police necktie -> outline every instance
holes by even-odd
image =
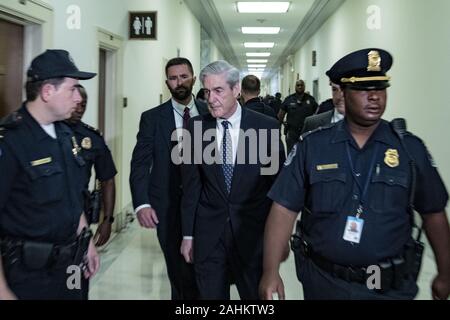
[[[230,133],[229,128],[230,123],[228,121],[224,121],[221,123],[224,129],[223,135],[222,146],[222,160],[223,162],[222,167],[228,194],[230,193],[231,187],[231,183],[233,175],[233,161],[232,142]]]
[[[183,129],[187,129],[189,120],[190,118],[190,113],[189,115],[190,110],[187,106],[184,110],[183,119]]]

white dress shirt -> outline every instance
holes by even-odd
[[[333,114],[333,116],[331,120],[331,123],[336,123],[343,119],[344,119],[344,115],[340,114],[336,109],[335,107]]]
[[[237,149],[239,141],[239,137],[240,127],[242,115],[242,108],[238,102],[237,104],[237,108],[235,112],[231,117],[227,119],[223,119],[219,118],[217,120],[216,129],[218,149],[220,153],[222,146],[222,141],[224,133],[224,128],[222,124],[223,121],[227,121],[231,124],[229,126],[229,130],[231,137],[232,143],[233,159],[233,163],[237,162],[236,161]]]

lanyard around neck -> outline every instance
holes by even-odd
[[[377,144],[375,145],[375,149],[373,153],[366,179],[363,185],[358,178],[360,174],[356,173],[351,155],[350,150],[350,143],[347,143],[346,146],[347,153],[349,165],[352,173],[353,178],[357,185],[360,193],[360,206],[358,209],[358,217],[361,213],[365,202],[369,184],[373,173],[377,156],[379,145]]]

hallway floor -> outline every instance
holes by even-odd
[[[90,300],[163,300],[170,299],[170,289],[165,268],[163,256],[154,230],[148,230],[141,228],[135,220],[134,222],[122,231],[114,236],[107,245],[99,250],[101,257],[101,269],[91,283]],[[281,265],[281,275],[284,282],[287,300],[303,300],[301,286],[296,277],[292,251],[287,261]],[[421,274],[419,280],[420,291],[416,299],[425,300],[431,299],[430,284],[436,269],[434,261],[431,257],[431,249],[427,248],[425,254]],[[232,286],[231,293],[232,299],[239,299],[236,289]]]

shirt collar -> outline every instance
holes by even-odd
[[[24,103],[20,111],[23,116],[25,121],[28,125],[32,134],[38,141],[43,140],[50,137],[33,117],[29,112],[26,103]]]
[[[336,123],[344,118],[344,115],[340,114],[337,110],[338,109],[334,108],[332,119],[332,122],[335,123]]]
[[[390,145],[392,140],[388,137],[388,132],[390,132],[389,124],[384,120],[380,120],[380,123],[369,139],[368,143],[372,141],[378,141],[388,145]],[[331,141],[333,143],[337,143],[346,141],[350,141],[350,142],[354,140],[351,135],[349,131],[346,119],[344,117],[344,120],[337,123],[335,126],[336,129],[333,137]]]
[[[238,101],[237,103],[237,107],[233,115],[227,119],[218,118],[217,121],[217,125],[220,127],[219,125],[224,121],[228,121],[230,123],[231,127],[231,129],[235,129],[240,127],[240,124],[242,116],[242,108]]]
[[[171,99],[172,105],[175,110],[182,115],[183,115],[184,111],[186,107],[191,111],[192,109],[195,105],[195,100],[193,96],[192,95],[191,101],[187,104],[189,105],[184,105],[179,103],[175,100],[172,97]]]

